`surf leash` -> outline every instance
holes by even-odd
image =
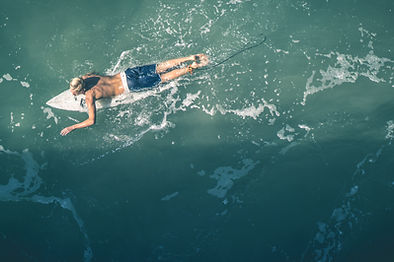
[[[254,44],[247,43],[244,47],[232,54],[223,60],[213,65],[211,65],[207,67],[197,68],[193,70],[209,70],[222,64],[226,62],[232,58],[246,51],[257,47],[261,45],[265,42],[267,38],[265,34],[262,33],[258,35],[258,39],[260,37],[262,37],[262,39],[256,43]]]

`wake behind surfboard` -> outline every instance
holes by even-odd
[[[54,97],[45,103],[51,107],[63,110],[72,111],[87,112],[87,108],[84,95],[79,95],[74,97],[69,90],[65,90],[65,91]],[[134,102],[156,94],[161,90],[147,90],[147,91],[127,93],[115,97],[109,98],[103,98],[96,101],[96,109],[106,108],[109,107],[114,107],[123,104],[130,104]]]

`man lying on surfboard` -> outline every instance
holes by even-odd
[[[89,118],[83,122],[64,128],[60,133],[63,137],[75,129],[87,127],[95,124],[96,116],[96,112],[95,101],[102,98],[109,97],[113,97],[124,93],[140,91],[147,88],[155,87],[161,83],[169,81],[188,73],[192,73],[193,70],[207,65],[209,61],[205,54],[199,54],[186,57],[169,60],[161,63],[137,67],[129,68],[125,71],[112,76],[103,76],[95,74],[88,74],[78,78],[73,78],[70,83],[70,91],[75,96],[80,94],[84,94],[88,112]],[[177,69],[169,70],[188,61],[193,61],[191,64]]]

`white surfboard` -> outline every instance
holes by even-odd
[[[70,111],[74,111],[87,112],[87,108],[84,95],[79,95],[74,97],[70,91],[66,90],[53,98],[46,102],[47,105],[58,109]],[[114,97],[110,98],[106,98],[100,99],[96,101],[96,109],[98,109],[117,106],[123,104],[129,104],[155,94],[161,90],[156,89],[154,90],[150,90],[139,92],[132,92],[124,94]]]

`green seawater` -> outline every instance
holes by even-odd
[[[0,7],[0,261],[340,261],[394,261],[394,161],[394,73],[394,2],[389,0],[290,0],[278,1],[258,0],[58,1],[2,0]],[[113,74],[131,67],[198,53],[208,53],[214,65],[261,38],[260,33],[268,37],[263,45],[245,51],[217,67],[185,76],[161,87],[160,91],[134,103],[98,110],[96,126],[74,131],[63,138],[59,133],[65,127],[87,118],[86,113],[63,111],[46,106],[47,101],[66,89],[71,78],[93,71]]]

